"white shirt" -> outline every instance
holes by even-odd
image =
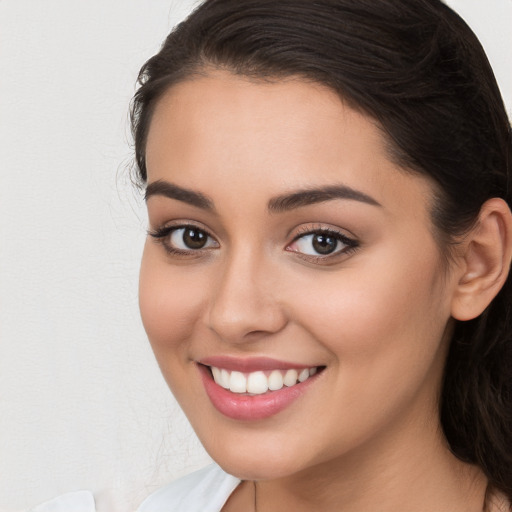
[[[141,504],[137,512],[220,512],[229,497],[239,484],[241,480],[224,472],[218,465],[212,464],[200,470],[185,476],[171,483],[152,494]]]
[[[161,488],[146,498],[136,512],[220,512],[229,497],[239,484],[241,480],[226,473],[217,464],[212,464],[202,469],[187,475]],[[88,491],[79,491],[65,494],[44,503],[30,510],[30,512],[95,512],[95,505],[93,495]]]
[[[41,504],[30,510],[29,512],[95,512],[95,502],[92,493],[88,491],[78,491],[76,492],[70,492]]]

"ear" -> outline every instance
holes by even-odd
[[[512,255],[512,214],[506,202],[499,198],[492,198],[485,202],[481,208],[477,223],[465,237],[462,246],[463,250],[460,257],[460,269],[459,278],[452,301],[452,317],[463,321],[475,318],[481,314],[499,292],[506,280],[509,272]]]

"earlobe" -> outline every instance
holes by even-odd
[[[512,214],[506,202],[499,198],[492,198],[484,203],[481,209],[477,223],[466,236],[463,243],[464,249],[461,259],[461,271],[452,302],[452,317],[460,321],[470,320],[480,315],[496,296],[505,282],[510,269],[512,253]]]

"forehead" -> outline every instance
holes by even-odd
[[[409,186],[423,188],[421,198],[432,189],[428,180],[404,171],[393,162],[387,149],[388,145],[379,126],[373,119],[351,108],[332,89],[296,78],[276,82],[254,81],[220,71],[174,85],[159,99],[150,126],[146,150],[148,181],[167,180],[208,193],[220,183],[229,184],[229,187],[244,186],[254,194],[257,190],[266,190],[267,195],[274,195],[291,188],[337,184],[342,183],[368,193],[380,202]]]
[[[382,134],[373,119],[358,113],[347,105],[343,99],[334,91],[326,86],[297,77],[291,77],[277,81],[255,80],[241,76],[237,76],[225,71],[214,71],[206,75],[201,75],[173,86],[166,91],[157,103],[151,122],[149,136],[150,140],[155,126],[179,117],[181,122],[190,121],[185,126],[197,129],[200,125],[207,130],[206,120],[219,126],[223,125],[228,131],[236,126],[250,128],[252,137],[278,129],[283,135],[286,130],[290,136],[313,135],[312,128],[338,129],[340,118],[344,118],[352,124],[352,130],[358,129],[364,123],[354,123],[356,116],[370,125],[375,144],[383,145]],[[226,132],[218,132],[219,137]],[[238,135],[243,136],[247,132],[242,132]]]

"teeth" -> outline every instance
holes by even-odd
[[[268,391],[269,385],[268,380],[264,373],[260,371],[250,373],[247,379],[247,392],[254,394],[262,394]]]
[[[216,383],[221,384],[221,371],[219,368],[215,367],[211,367],[211,369],[214,379]]]
[[[268,391],[276,391],[281,389],[285,386],[290,387],[302,382],[306,380],[317,373],[318,368],[314,367],[307,369],[274,370],[270,372],[256,371],[257,372],[244,373],[236,371],[230,371],[212,366],[211,369],[214,381],[222,387],[231,391],[231,392],[240,394],[247,393],[254,395],[264,394]]]
[[[223,369],[222,368],[220,375],[220,377],[219,384],[226,389],[229,389],[230,381],[230,375],[228,371]]]
[[[272,391],[281,389],[282,388],[284,384],[283,377],[282,373],[278,370],[275,370],[269,375],[268,380],[268,389],[272,390]]]
[[[229,380],[229,387],[230,391],[237,393],[245,393],[247,390],[247,380],[243,374],[236,371],[232,371]]]
[[[295,385],[297,381],[298,377],[298,371],[293,369],[289,369],[286,373],[283,380],[284,384],[288,387]]]
[[[309,371],[308,369],[304,369],[299,373],[298,378],[299,382],[304,382],[305,380],[309,378]]]

